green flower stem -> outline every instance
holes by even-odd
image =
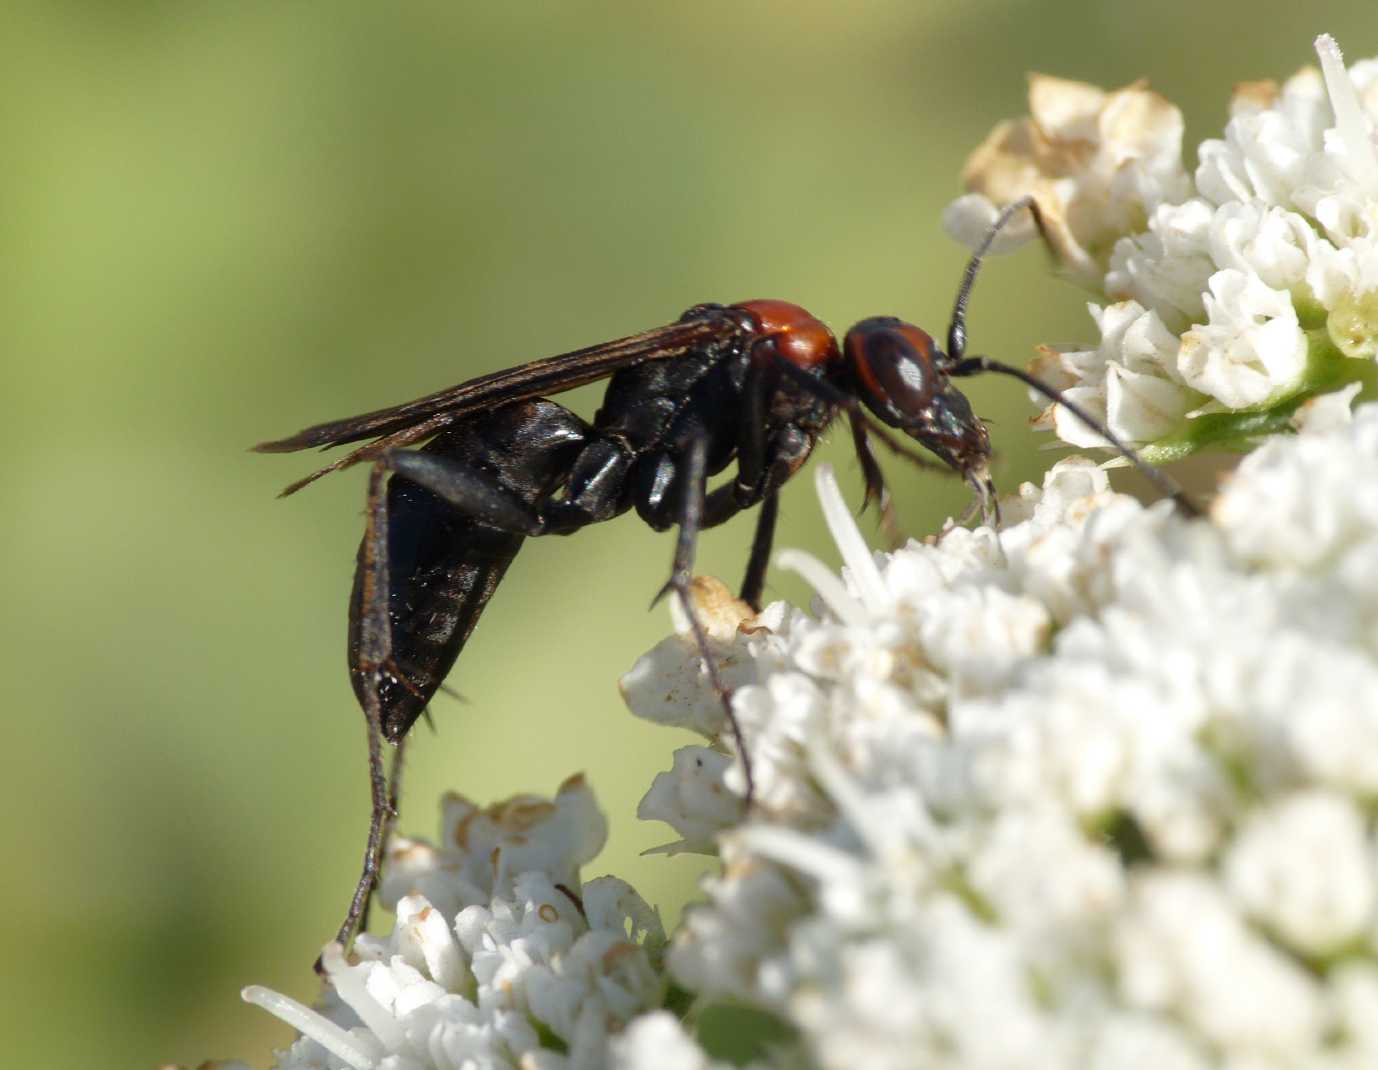
[[[1346,356],[1336,346],[1326,325],[1305,331],[1309,341],[1307,366],[1296,388],[1258,408],[1207,414],[1194,418],[1179,432],[1150,443],[1139,452],[1147,462],[1161,464],[1179,460],[1205,448],[1245,451],[1254,447],[1266,435],[1292,432],[1291,418],[1298,407],[1309,400],[1355,382],[1363,383],[1360,399],[1378,398],[1378,367],[1372,359],[1357,359]]]

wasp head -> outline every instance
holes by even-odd
[[[875,317],[858,322],[844,338],[844,362],[849,388],[883,423],[901,430],[972,482],[985,481],[991,445],[985,425],[975,416],[967,398],[955,387],[944,369],[946,357],[927,333],[894,317]]]

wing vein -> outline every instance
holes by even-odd
[[[621,369],[649,361],[671,359],[729,337],[737,328],[727,317],[712,317],[674,323],[621,339],[497,371],[396,406],[309,427],[289,437],[257,444],[253,450],[267,453],[292,452],[316,447],[325,448],[374,439],[283,489],[282,496],[292,494],[325,475],[372,458],[389,449],[410,445],[428,439],[464,416],[494,405],[560,393],[607,377]]]

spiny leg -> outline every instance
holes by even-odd
[[[896,521],[890,497],[869,441],[874,433],[853,412],[851,416],[854,441],[867,483],[867,502],[874,496],[880,499],[883,531],[894,546],[899,546],[905,539]],[[973,497],[951,526],[963,526],[979,512],[985,525],[996,528],[1000,527],[1000,511],[994,485],[989,475],[978,472],[963,473],[966,481],[973,491]],[[898,444],[887,436],[876,434],[887,447],[912,464],[920,459],[905,449],[895,449]],[[921,467],[936,468],[945,472],[949,470],[923,460]]]
[[[377,460],[370,475],[364,548],[362,606],[356,669],[369,683],[363,689],[363,705],[367,724],[371,805],[370,825],[360,877],[335,940],[346,947],[363,917],[379,872],[382,850],[395,815],[395,801],[399,785],[391,791],[383,768],[381,690],[385,674],[412,690],[407,675],[394,659],[389,610],[389,592],[387,478],[393,471],[456,504],[476,518],[501,527],[512,527],[524,533],[540,526],[528,507],[466,466],[429,454],[411,451],[389,451]]]
[[[375,674],[374,685],[365,704],[368,727],[368,752],[371,792],[371,810],[369,830],[361,873],[345,917],[334,940],[342,946],[347,947],[356,930],[365,923],[368,903],[379,874],[382,848],[394,814],[390,806],[388,789],[381,754],[381,718],[377,697],[380,674]],[[319,958],[316,971],[320,972]]]
[[[675,552],[670,578],[652,601],[653,606],[673,590],[689,621],[694,640],[714,691],[719,699],[742,761],[746,785],[745,802],[748,807],[753,803],[755,786],[751,763],[741,729],[732,707],[730,692],[723,683],[705,631],[698,619],[690,591],[697,538],[702,523],[707,477],[706,473],[707,443],[701,434],[693,440],[687,455],[687,464],[681,475],[683,494]]]
[[[587,425],[575,415],[550,401],[537,400],[504,407],[452,430],[420,451],[384,450],[370,472],[366,528],[356,572],[349,641],[351,677],[368,727],[372,814],[363,872],[338,938],[346,944],[366,905],[395,816],[402,784],[403,754],[399,745],[390,779],[382,773],[381,740],[400,742],[426,707],[526,534],[543,534],[546,522],[536,506],[560,483],[586,441]],[[502,479],[469,463],[499,448],[511,465]],[[430,629],[441,612],[457,614],[444,632],[418,631],[418,620]],[[415,675],[406,667],[416,657]],[[446,542],[444,552],[430,544]]]
[[[886,427],[867,413],[859,400],[844,393],[825,381],[812,377],[791,362],[780,360],[779,368],[799,386],[847,413],[855,426],[860,425],[867,437],[880,441],[889,451],[921,469],[952,475],[954,470],[951,466],[937,463],[911,449],[892,435]],[[988,518],[992,516],[993,489],[988,480],[983,484],[977,484],[968,479],[980,498],[983,512]],[[998,527],[998,506],[993,513]],[[863,457],[863,469],[867,463]]]
[[[845,393],[826,381],[814,377],[790,361],[780,359],[778,365],[781,371],[802,389],[828,402],[863,424],[868,435],[878,440],[892,452],[920,469],[951,475],[954,471],[950,466],[936,462],[912,449],[892,435],[889,429],[866,411],[861,401]]]
[[[778,517],[779,503],[778,493],[770,493],[762,501],[758,517],[747,566],[739,597],[759,613],[762,607],[761,600]]]
[[[905,540],[896,518],[892,499],[877,460],[870,444],[866,426],[854,411],[849,416],[855,450],[862,470],[865,488],[862,510],[873,500],[877,501],[880,512],[882,533],[892,546],[899,546]]]
[[[738,477],[731,490],[731,500],[739,508],[761,501],[762,507],[740,596],[758,610],[778,515],[778,491],[810,453],[815,438],[797,429],[767,437],[768,411],[785,375],[812,395],[849,412],[854,440],[866,482],[866,504],[874,497],[879,500],[884,531],[897,543],[901,538],[884,478],[866,439],[869,430],[890,449],[920,467],[947,473],[950,469],[931,462],[903,446],[863,411],[857,399],[804,372],[798,365],[780,355],[772,336],[753,342],[744,390],[745,405],[738,445]],[[730,513],[726,487],[720,487],[707,497],[705,527],[722,523]]]
[[[377,460],[375,471],[387,469],[432,492],[473,519],[514,534],[538,535],[546,532],[538,513],[510,491],[494,482],[492,478],[462,462],[435,454],[406,450],[387,452]]]
[[[363,690],[367,733],[371,807],[370,824],[361,872],[344,919],[334,939],[343,947],[347,947],[364,913],[377,877],[385,829],[393,815],[382,758],[382,722],[380,692],[383,668],[391,659],[391,640],[387,612],[387,554],[388,520],[386,500],[386,466],[375,465],[370,477],[364,550],[363,589],[359,667],[368,675],[371,685]],[[318,958],[316,966],[318,974],[322,967]]]
[[[744,409],[738,442],[737,475],[733,498],[738,505],[755,500],[762,501],[740,594],[741,599],[759,612],[778,516],[778,493],[765,490],[769,471],[767,432],[769,406],[779,387],[780,373],[772,339],[762,339],[753,344],[744,387]]]
[[[880,441],[891,453],[921,470],[934,472],[951,476],[954,470],[948,465],[936,462],[912,449],[897,439],[881,424],[868,418],[857,402],[850,412],[852,418],[861,421],[868,436]]]
[[[378,851],[379,871],[375,876],[374,887],[377,887],[377,878],[381,876],[381,863],[387,856],[388,849],[400,811],[401,784],[407,737],[403,736],[394,746],[388,777],[388,812],[386,816]],[[365,898],[358,924],[358,931],[362,933],[368,930],[370,912],[374,897],[370,895]]]

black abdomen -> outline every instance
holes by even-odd
[[[466,516],[462,510],[403,477],[394,475],[388,482],[388,583],[392,665],[382,668],[379,693],[383,735],[397,743],[420,716],[451,668],[525,538]],[[510,405],[474,418],[437,436],[422,449],[469,465],[534,509],[562,481],[587,436],[587,427],[580,418],[554,402],[538,399]],[[363,705],[369,674],[357,669],[362,617],[362,543],[351,598],[348,653],[353,689]]]

